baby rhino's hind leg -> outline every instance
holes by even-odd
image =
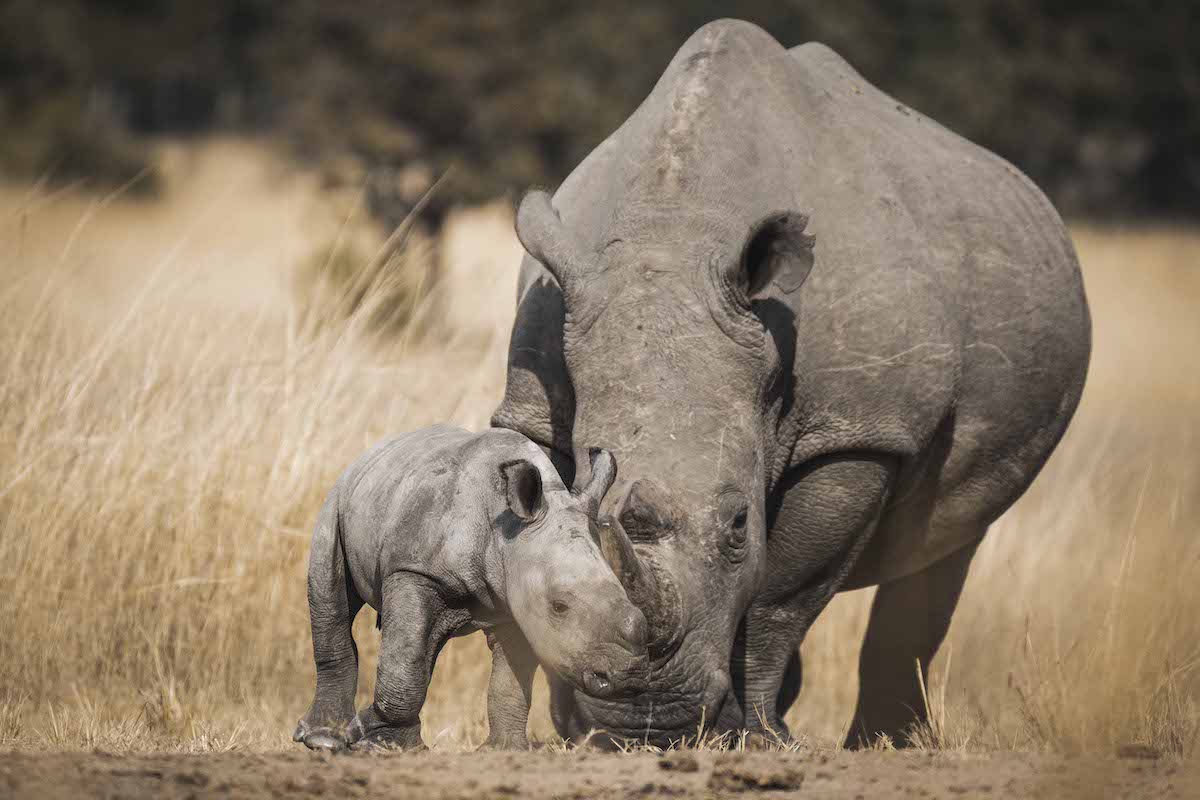
[[[354,717],[354,700],[357,686],[358,654],[352,634],[352,622],[363,604],[348,579],[337,524],[336,498],[332,495],[320,512],[312,542],[308,576],[308,595],[316,673],[316,691],[312,705],[295,730],[293,739],[314,750],[337,750],[347,747],[347,727]]]

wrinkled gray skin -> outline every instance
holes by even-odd
[[[798,644],[835,592],[879,584],[860,661],[861,692],[847,742],[862,745],[881,732],[897,739],[923,711],[915,664],[926,668],[945,634],[973,553],[991,523],[1026,490],[1062,436],[1080,397],[1090,352],[1090,321],[1075,253],[1058,215],[1034,185],[1010,165],[878,91],[828,48],[813,42],[787,51],[757,26],[719,20],[689,38],[638,110],[576,169],[553,197],[534,191],[520,205],[516,229],[525,248],[505,398],[493,420],[544,445],[565,477],[587,470],[571,456],[594,446],[611,450],[621,463],[621,479],[604,504],[606,549],[650,624],[651,676],[645,693],[599,700],[554,680],[551,711],[562,735],[579,736],[592,728],[659,743],[694,733],[698,723],[788,735],[781,718],[801,688]]]
[[[449,637],[485,630],[493,659],[488,697],[489,747],[524,748],[532,677],[539,661],[567,684],[598,697],[612,697],[635,686],[646,668],[646,624],[597,548],[594,518],[599,502],[615,478],[616,465],[609,453],[593,453],[593,479],[576,494],[568,491],[542,450],[519,433],[499,430],[473,433],[446,426],[435,426],[379,443],[345,472],[323,506],[312,538],[308,587],[317,683],[314,702],[293,736],[314,750],[382,745],[421,748],[420,713],[436,656]],[[374,702],[355,716],[358,657],[350,626],[364,602],[379,611],[382,638]]]

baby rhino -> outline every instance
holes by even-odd
[[[484,746],[524,749],[532,679],[538,662],[586,694],[604,699],[633,689],[646,667],[646,623],[600,552],[595,529],[597,508],[617,474],[613,457],[605,451],[592,451],[591,479],[579,492],[569,492],[540,448],[516,432],[496,429],[475,433],[439,425],[380,443],[344,473],[322,508],[312,540],[308,579],[308,592],[317,680],[314,702],[293,736],[313,750],[384,745],[422,748],[419,717],[435,659],[449,637],[484,630],[493,656],[488,698],[489,737]],[[358,656],[350,627],[363,602],[378,610],[382,637],[374,702],[355,716]]]

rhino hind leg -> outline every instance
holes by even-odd
[[[869,747],[883,734],[899,747],[907,746],[914,725],[926,724],[928,717],[917,669],[927,678],[930,664],[947,632],[981,534],[973,542],[919,572],[881,585],[874,597],[859,664],[860,689],[856,710],[845,745],[850,748]]]
[[[801,691],[803,680],[803,666],[801,652],[797,649],[792,654],[785,668],[777,697],[776,704],[778,715],[782,718],[796,701]]]
[[[358,652],[352,633],[352,624],[363,603],[348,578],[338,527],[335,501],[332,496],[320,513],[312,541],[308,579],[308,594],[316,675],[316,691],[311,707],[297,726],[292,738],[315,750],[339,750],[347,747],[347,727],[354,718],[358,671]]]

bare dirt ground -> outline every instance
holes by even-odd
[[[531,753],[443,753],[323,756],[308,753],[175,755],[57,754],[8,754],[0,765],[0,792],[16,797],[103,797],[298,796],[464,798],[778,797],[797,794],[812,798],[895,797],[950,798],[973,796],[996,798],[1192,798],[1200,796],[1200,765],[1136,756],[1118,759],[1074,758],[1003,753],[984,756],[927,752],[733,753],[679,751],[666,754]]]

